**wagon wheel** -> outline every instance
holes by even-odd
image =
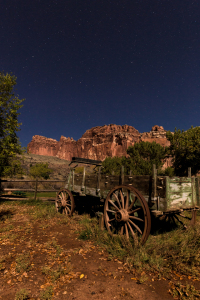
[[[72,216],[75,207],[74,198],[71,192],[67,189],[62,189],[57,193],[56,197],[55,204],[57,212],[64,213],[69,216]]]
[[[177,224],[181,224],[183,227],[183,228],[187,229],[188,227],[193,226],[195,225],[196,221],[197,210],[195,209],[186,209],[184,210],[176,211],[168,213],[165,214],[164,219],[169,224],[176,226]]]
[[[143,245],[146,241],[149,235],[151,227],[151,218],[149,208],[144,198],[140,192],[136,189],[130,186],[126,185],[117,186],[110,191],[106,199],[104,207],[104,217],[107,230],[111,234],[118,234],[125,235],[127,239],[133,240],[135,245],[139,244]]]

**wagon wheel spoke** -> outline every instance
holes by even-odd
[[[139,221],[144,222],[144,220],[140,218],[133,216],[129,216],[130,219],[134,219]]]
[[[122,235],[126,236],[127,239],[133,240],[135,245],[139,242],[141,245],[145,243],[149,235],[151,227],[151,218],[149,208],[147,202],[138,190],[131,186],[125,185],[117,186],[110,191],[105,201],[104,208],[104,212],[105,224],[108,231],[111,234],[115,232]],[[135,204],[137,199],[137,205]]]
[[[183,218],[190,220],[192,219],[188,217],[183,215],[184,214],[177,214]]]
[[[133,207],[135,203],[136,199],[136,198],[135,196],[131,204],[128,208],[128,212],[129,210],[130,212]]]
[[[137,229],[140,234],[142,234],[142,232],[140,228],[133,222],[130,220],[128,221]]]
[[[130,198],[129,195],[129,190],[127,190],[127,193],[125,205],[125,209],[128,210],[129,198]]]
[[[110,200],[108,200],[110,204],[116,208],[118,210],[120,209]]]
[[[108,212],[115,213],[117,212],[109,209],[105,210]]]
[[[127,225],[126,223],[124,224],[125,226],[126,237],[129,241],[129,235]]]
[[[135,233],[134,232],[129,222],[127,222],[129,228],[131,232],[133,239],[135,243],[135,245],[138,245],[138,240]]]
[[[62,195],[61,198],[62,199],[64,200],[66,197],[64,193],[62,191],[61,194]]]
[[[120,188],[120,195],[122,204],[122,208],[124,208],[124,197],[122,193],[122,190]]]
[[[190,210],[185,210],[182,212],[172,212],[168,214],[165,214],[163,221],[165,221],[169,223],[173,224],[177,226],[178,223],[182,225],[184,229],[188,228],[188,226],[194,226],[196,222],[196,215],[197,211],[194,209]],[[191,222],[188,222],[189,221]]]
[[[56,209],[58,212],[60,207],[60,213],[65,213],[66,215],[71,216],[73,214],[75,207],[74,198],[71,192],[67,189],[62,189],[57,193],[55,203]]]
[[[113,194],[115,198],[118,203],[120,210],[122,208],[121,204],[116,194],[114,192]]]
[[[130,211],[127,212],[130,214],[134,213],[142,209],[143,208],[139,207],[134,210]]]
[[[187,228],[187,226],[179,219],[177,215],[174,215],[174,218],[177,219],[178,222],[182,224],[184,228]]]
[[[109,219],[109,222],[111,222],[115,220],[115,218],[111,219]]]

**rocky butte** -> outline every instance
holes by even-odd
[[[151,142],[155,141],[163,146],[169,146],[169,142],[166,138],[166,130],[161,126],[154,125],[150,132],[141,133],[132,126],[124,125],[117,125],[112,124],[108,125],[94,127],[86,131],[80,139],[76,141],[72,138],[67,138],[62,135],[59,141],[56,140],[37,135],[33,136],[32,141],[28,145],[28,152],[34,154],[42,155],[53,156],[70,161],[73,156],[79,157],[99,160],[103,160],[107,157],[120,156],[126,156],[126,151],[128,147],[133,145],[137,142],[146,141]]]

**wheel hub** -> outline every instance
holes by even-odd
[[[66,200],[64,199],[61,200],[62,207],[66,207]]]
[[[127,211],[128,210],[122,209],[120,210],[115,213],[115,217],[118,222],[123,222],[121,221],[126,222],[129,220],[129,215]]]

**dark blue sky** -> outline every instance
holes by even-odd
[[[85,131],[91,127],[114,123],[120,125],[127,124],[133,126],[141,132],[150,131],[153,124],[162,125],[165,129],[173,131],[175,127],[186,130],[192,125],[200,126],[200,1],[186,0],[170,0],[158,1],[112,0],[36,0],[32,1],[22,0],[5,0],[1,2],[0,17],[0,71],[11,72],[17,76],[17,92],[20,98],[26,98],[21,113],[20,120],[22,124],[19,135],[22,146],[26,146],[35,134],[58,139],[62,135],[79,139]]]

